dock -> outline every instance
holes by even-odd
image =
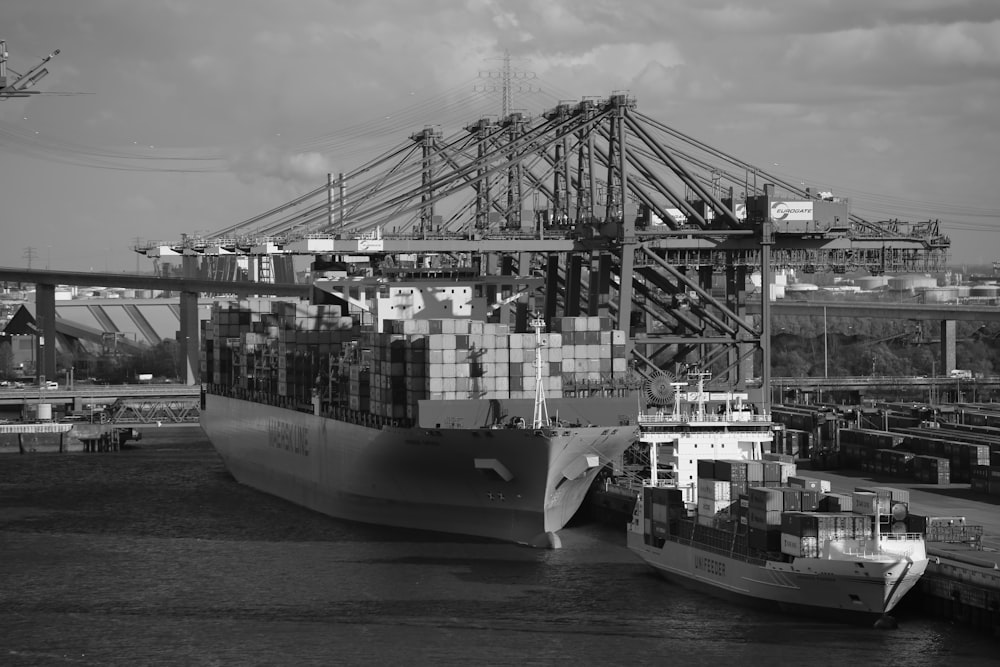
[[[83,452],[106,452],[119,451],[122,445],[129,440],[141,440],[141,432],[131,427],[119,427],[112,424],[94,424],[75,422],[37,422],[27,423],[0,424],[0,436],[16,434],[19,454],[28,453],[29,449],[25,442],[25,436],[58,436],[58,452],[69,451],[69,439],[81,442]],[[57,443],[53,442],[49,447],[55,449]]]
[[[832,492],[844,493],[872,483],[906,489],[910,495],[909,510],[916,514],[941,517],[964,516],[967,526],[982,526],[981,536],[956,534],[950,541],[927,541],[927,551],[930,561],[922,579],[910,594],[923,612],[933,617],[962,624],[1000,637],[1000,498],[973,493],[968,484],[929,485],[904,482],[889,478],[873,478],[866,473],[850,474],[820,470],[812,471],[803,468],[799,474],[830,480]]]
[[[59,452],[65,451],[65,438],[67,433],[73,428],[74,424],[68,423],[40,422],[42,423],[30,423],[0,424],[0,435],[17,435],[19,453],[23,454],[26,453],[24,438],[25,434],[58,434],[59,438]]]

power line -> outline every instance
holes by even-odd
[[[515,70],[511,68],[511,58],[509,50],[505,49],[503,57],[490,59],[492,60],[502,60],[503,64],[502,68],[499,72],[492,70],[480,71],[477,78],[482,79],[500,79],[499,91],[501,95],[501,118],[506,118],[511,114],[514,89],[513,82],[517,80],[532,80],[536,78],[535,72],[521,70]],[[516,92],[530,93],[541,92],[540,88],[529,85],[518,85]],[[492,84],[474,88],[478,92],[497,92],[498,88]]]
[[[22,257],[27,259],[27,268],[30,270],[32,266],[32,261],[38,257],[36,248],[32,246],[27,246],[24,250]]]

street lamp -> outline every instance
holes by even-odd
[[[824,346],[824,378],[828,378],[828,339],[827,316],[827,307],[823,306]]]
[[[935,400],[935,395],[934,397],[936,386],[935,380],[936,374],[936,363],[935,359],[931,358],[932,374],[931,372],[929,393],[930,397],[930,404],[934,406]]]

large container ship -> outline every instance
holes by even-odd
[[[554,317],[545,332],[538,318],[520,332],[494,315],[512,296],[466,275],[414,272],[389,279],[352,279],[337,277],[313,282],[318,298],[299,303],[256,299],[217,303],[202,332],[202,373],[205,378],[201,425],[231,473],[242,483],[334,517],[377,524],[477,536],[543,547],[560,547],[559,532],[577,510],[600,468],[622,453],[637,437],[637,402],[626,381],[625,335],[603,317]]]
[[[785,455],[761,452],[754,456],[698,459],[696,503],[685,497],[691,490],[675,478],[659,481],[654,453],[650,478],[645,481],[627,529],[628,547],[665,578],[719,596],[793,612],[802,612],[848,620],[883,620],[922,576],[928,562],[923,536],[907,530],[908,491],[886,487],[860,488],[851,494],[832,493],[826,481],[798,475],[793,460]],[[691,414],[677,413],[659,420],[663,430],[690,428],[711,439],[711,447],[733,452],[746,437],[737,423],[747,415],[710,415],[701,410]]]

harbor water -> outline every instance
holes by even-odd
[[[718,601],[656,578],[625,546],[624,532],[578,518],[562,533],[563,549],[556,551],[337,521],[235,483],[198,428],[150,427],[136,447],[107,454],[41,452],[0,454],[0,548],[3,584],[0,588],[0,662],[5,665],[322,665],[443,664],[452,665],[647,664],[716,665],[738,659],[746,664],[861,665],[997,665],[998,640],[902,610],[898,629],[889,631],[806,620]]]

